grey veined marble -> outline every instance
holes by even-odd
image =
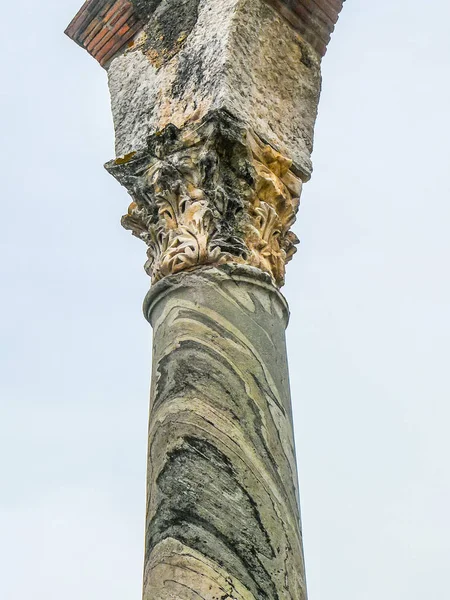
[[[270,600],[303,600],[306,596],[301,528],[285,339],[288,311],[285,300],[267,275],[252,267],[225,265],[169,276],[153,286],[145,301],[145,314],[154,327],[153,361],[148,460],[148,494],[144,580],[144,600]]]

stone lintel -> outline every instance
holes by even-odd
[[[87,0],[69,25],[65,32],[72,40],[85,49],[104,67],[108,65],[112,58],[133,44],[133,39],[143,28],[145,23],[160,6],[165,4],[168,0]],[[267,0],[322,57],[325,53],[332,33],[345,0]]]

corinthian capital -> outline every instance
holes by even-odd
[[[203,265],[216,265],[228,262],[246,263],[270,274],[277,285],[283,285],[285,266],[295,252],[296,236],[290,229],[295,220],[302,184],[301,180],[293,171],[292,161],[250,132],[244,124],[227,112],[218,110],[211,113],[199,123],[186,126],[180,129],[170,125],[150,137],[146,148],[108,163],[107,168],[127,189],[133,200],[126,215],[122,219],[123,226],[148,245],[146,270],[155,282],[165,276]]]

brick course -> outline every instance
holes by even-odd
[[[127,0],[87,0],[66,30],[66,34],[79,45],[87,50],[104,67],[112,57],[126,46],[137,32],[143,27],[135,13],[133,5]]]

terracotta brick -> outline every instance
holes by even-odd
[[[325,54],[327,45],[330,40],[331,34],[338,19],[339,13],[342,8],[344,0],[267,0],[274,8],[288,20],[291,24],[312,46],[321,55]]]
[[[127,46],[130,41],[141,30],[142,26],[140,22],[136,20],[128,32],[124,34],[123,38],[117,40],[115,45],[111,49],[111,50],[104,55],[104,57],[99,56],[97,58],[102,66],[105,66],[114,55],[122,49]]]
[[[120,7],[116,13],[112,15],[111,20],[105,23],[101,30],[98,34],[87,47],[87,49],[94,57],[98,51],[111,37],[115,35],[120,28],[133,13],[133,8],[125,5]]]
[[[129,0],[87,0],[66,30],[67,35],[87,51],[103,65],[117,53],[127,46],[129,41],[142,27],[134,12],[134,8]]]

